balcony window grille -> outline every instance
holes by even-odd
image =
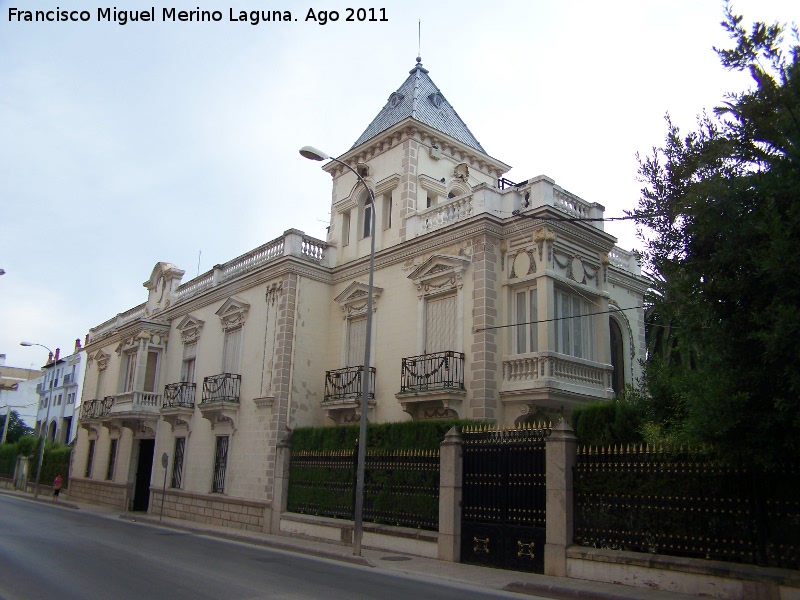
[[[171,488],[182,488],[182,477],[184,458],[185,444],[186,438],[180,437],[175,439],[175,443],[173,463],[173,471],[171,481]]]
[[[228,453],[229,440],[229,436],[217,436],[216,441],[214,472],[212,492],[217,493],[223,493],[224,489],[225,477]]]
[[[111,439],[110,444],[109,457],[109,461],[106,476],[106,480],[113,480],[115,467],[116,455],[117,457],[118,439]]]

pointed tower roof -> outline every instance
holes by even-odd
[[[421,58],[417,57],[417,63],[398,90],[390,95],[386,104],[354,144],[351,149],[360,145],[400,122],[409,117],[426,124],[480,152],[487,153],[428,75],[428,70],[422,66]]]

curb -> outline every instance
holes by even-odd
[[[165,522],[146,517],[133,517],[129,514],[119,514],[120,519],[192,533],[206,535],[213,537],[290,552],[318,557],[356,565],[375,568],[374,564],[364,557],[347,555],[318,548],[300,547],[290,543],[283,543],[273,540],[266,540],[234,533],[183,526],[178,524]]]

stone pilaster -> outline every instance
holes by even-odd
[[[417,191],[418,161],[419,143],[413,139],[409,138],[404,141],[402,146],[403,150],[401,177],[399,188],[400,202],[400,210],[401,224],[399,234],[401,241],[406,241],[407,237],[406,220],[408,217],[415,214],[417,207]]]
[[[498,291],[497,286],[499,265],[498,240],[492,236],[484,234],[475,238],[473,246],[473,332],[470,350],[470,361],[472,396],[470,402],[470,411],[465,417],[479,419],[496,419],[498,415],[498,334],[496,329],[487,329],[497,325],[498,313]]]
[[[552,434],[547,438],[546,455],[546,480],[547,484],[546,499],[546,535],[544,569],[546,575],[566,577],[566,548],[572,544],[573,538],[573,471],[577,458],[577,438],[567,422],[562,420],[553,427]]]

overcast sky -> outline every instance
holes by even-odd
[[[729,44],[720,25],[724,6],[719,0],[461,2],[383,1],[387,22],[345,22],[347,3],[258,2],[245,0],[197,0],[193,3],[116,0],[117,10],[155,8],[157,22],[120,25],[96,20],[103,0],[0,0],[0,269],[0,353],[6,353],[8,365],[39,368],[47,357],[42,348],[20,348],[20,340],[38,342],[66,353],[96,325],[146,300],[145,282],[157,261],[170,261],[186,271],[185,280],[227,261],[294,228],[323,239],[329,219],[330,177],[296,151],[308,143],[337,156],[347,151],[407,76],[418,53],[418,19],[422,20],[421,55],[429,74],[489,154],[514,167],[505,177],[517,182],[543,173],[583,199],[604,205],[608,217],[634,207],[639,195],[636,153],[646,154],[664,139],[666,112],[685,130],[693,128],[696,114],[721,102],[725,93],[751,86],[748,77],[723,71],[711,47]],[[746,20],[797,21],[796,0],[736,0],[732,5]],[[9,21],[10,10],[55,8],[90,11],[91,22],[30,23]],[[222,11],[223,21],[212,23],[161,22],[162,7],[198,8]],[[291,11],[297,21],[251,24],[229,21],[229,12],[267,8]],[[638,246],[633,226],[611,223],[606,228],[628,249]],[[339,10],[339,21],[321,25],[305,18],[311,8]]]

